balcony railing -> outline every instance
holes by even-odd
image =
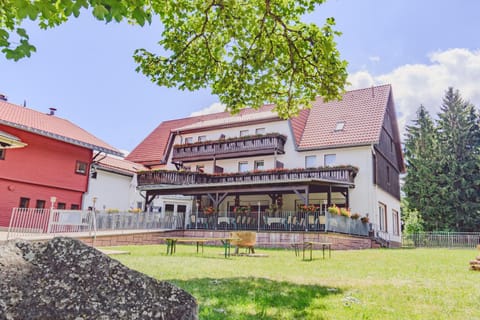
[[[210,174],[185,171],[166,171],[162,170],[139,173],[137,177],[139,186],[154,185],[184,185],[215,184],[268,182],[307,180],[313,179],[327,181],[349,183],[353,183],[358,169],[352,166],[344,166],[346,167],[326,168],[298,169],[278,169],[254,172]]]
[[[212,141],[196,142],[198,143],[175,145],[173,148],[172,161],[183,161],[183,162],[204,160],[221,159],[234,158],[259,155],[284,154],[284,145],[287,137],[281,134],[276,133],[274,134],[257,135],[253,136],[223,139]]]

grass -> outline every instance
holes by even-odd
[[[256,251],[269,257],[257,257],[235,256],[225,260],[222,247],[205,247],[205,254],[196,254],[194,245],[178,245],[176,254],[170,257],[165,254],[165,245],[151,246],[127,246],[119,249],[130,251],[130,255],[113,256],[129,267],[158,279],[171,282],[191,293],[199,301],[199,319],[480,319],[480,272],[468,271],[468,262],[478,255],[478,250],[422,249],[384,249],[353,251],[333,251],[332,258],[321,259],[321,251],[314,251],[314,261],[303,261],[301,257],[296,257],[293,250],[276,250],[260,249]]]

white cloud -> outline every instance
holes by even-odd
[[[351,84],[349,89],[365,88],[372,85],[387,84],[392,85],[395,102],[401,134],[403,139],[405,125],[416,117],[416,111],[422,103],[434,118],[440,110],[442,99],[449,86],[459,90],[463,98],[480,107],[480,87],[477,82],[480,77],[480,50],[474,51],[459,48],[435,52],[429,55],[430,63],[424,64],[405,65],[397,68],[389,73],[376,76],[364,71],[360,71],[350,75],[348,80]]]
[[[190,116],[197,116],[209,114],[214,113],[221,112],[225,111],[225,105],[217,102],[201,110],[197,111],[191,113]]]
[[[378,56],[370,56],[369,59],[371,62],[375,62],[375,63],[380,61],[380,57]]]

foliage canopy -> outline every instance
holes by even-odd
[[[235,113],[245,107],[259,108],[263,103],[274,103],[278,114],[285,119],[295,115],[303,108],[309,106],[318,94],[326,100],[339,98],[347,79],[346,62],[341,59],[334,40],[340,33],[334,30],[334,18],[328,18],[323,27],[302,22],[301,17],[326,0],[185,0],[170,1],[150,0],[124,0],[120,1],[104,0],[0,0],[0,49],[7,59],[18,60],[31,55],[36,49],[30,42],[26,30],[21,27],[23,20],[38,21],[40,28],[50,28],[66,22],[70,17],[77,17],[83,12],[89,10],[98,19],[106,22],[126,20],[142,26],[159,17],[164,27],[159,44],[169,54],[164,56],[141,49],[136,50],[134,58],[138,65],[137,69],[158,85],[188,90],[210,87],[230,112]]]

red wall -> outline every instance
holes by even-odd
[[[87,191],[88,183],[88,175],[75,174],[76,160],[90,163],[92,158],[92,150],[59,141],[10,127],[0,125],[0,130],[16,136],[29,145],[23,148],[13,149],[6,149],[5,160],[0,160],[0,226],[8,226],[11,211],[13,207],[18,207],[21,197],[30,198],[30,207],[34,208],[37,200],[46,200],[46,207],[50,207],[50,197],[55,196],[58,202],[66,203],[68,209],[73,203],[81,206],[83,193]]]

